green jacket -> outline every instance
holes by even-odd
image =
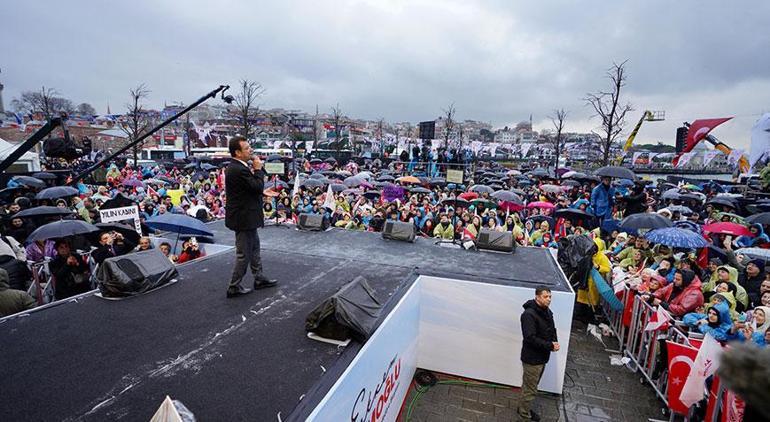
[[[19,290],[10,289],[8,273],[4,269],[0,269],[0,317],[11,315],[22,311],[31,309],[36,306],[35,300],[26,292]]]
[[[727,265],[723,265],[718,267],[716,271],[713,272],[708,281],[702,284],[702,293],[710,292],[715,290],[717,283],[719,269],[726,269],[729,274],[729,282],[733,284],[736,288],[735,300],[743,305],[743,309],[747,309],[749,304],[749,298],[745,288],[738,283],[738,270],[731,266]]]
[[[433,233],[433,236],[436,237],[447,240],[451,240],[454,239],[454,228],[452,224],[447,224],[446,228],[442,228],[442,224],[440,223],[435,226]]]

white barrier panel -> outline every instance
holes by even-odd
[[[365,344],[348,367],[310,415],[307,420],[316,421],[338,421],[365,422],[395,421],[416,370],[420,311],[418,282],[414,282],[376,331]]]
[[[522,367],[520,359],[522,340],[520,317],[523,311],[522,305],[527,301],[534,298],[534,289],[464,281],[422,275],[418,280],[421,291],[420,314],[420,345],[417,367],[475,379],[516,386],[522,386]],[[553,291],[552,308],[558,338],[561,348],[559,352],[553,353],[545,369],[539,388],[544,391],[561,394],[566,366],[574,300],[574,293]]]

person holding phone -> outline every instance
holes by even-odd
[[[235,136],[227,143],[232,159],[225,172],[225,189],[227,201],[225,209],[225,226],[235,232],[236,261],[227,292],[227,298],[241,296],[249,293],[253,290],[242,285],[242,280],[249,267],[254,277],[254,289],[276,286],[277,281],[269,279],[264,275],[260,254],[260,243],[257,229],[264,226],[263,203],[263,194],[265,173],[262,162],[258,156],[253,156],[251,148],[245,137]],[[251,159],[251,164],[247,163]]]

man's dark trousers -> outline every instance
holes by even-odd
[[[230,288],[237,288],[240,284],[249,266],[255,279],[262,276],[262,266],[260,252],[260,241],[256,228],[251,230],[235,231],[236,260],[231,281],[229,285]]]

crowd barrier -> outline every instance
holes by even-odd
[[[613,309],[606,300],[602,300],[602,311],[613,334],[618,340],[620,347],[618,351],[630,360],[626,367],[640,373],[641,377],[640,381],[649,384],[665,405],[672,421],[675,414],[669,403],[668,362],[666,350],[666,341],[698,349],[701,335],[687,333],[672,323],[668,328],[656,330],[647,329],[648,323],[655,320],[656,309],[625,285],[616,288],[616,295],[624,305],[622,310]],[[725,412],[737,412],[735,403],[741,401],[721,384],[715,375],[707,402],[706,421],[714,422],[723,420]],[[680,415],[690,420],[691,414]]]

